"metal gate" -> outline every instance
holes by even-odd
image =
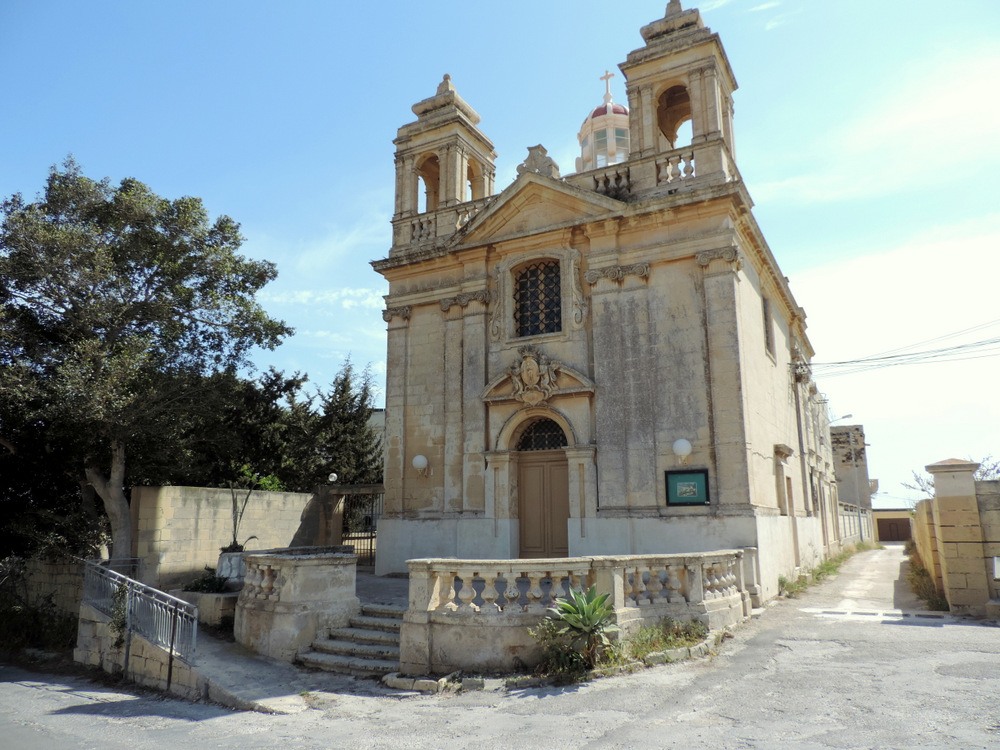
[[[384,494],[382,485],[360,485],[356,486],[339,486],[334,491],[344,496],[342,535],[342,544],[353,545],[358,558],[358,566],[374,566],[376,550],[378,521],[383,509]]]

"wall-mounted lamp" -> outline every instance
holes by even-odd
[[[412,465],[419,475],[425,477],[429,475],[429,463],[427,458],[421,454],[413,456]]]
[[[330,473],[328,476],[328,483],[332,484],[337,482],[338,478],[339,478],[338,474],[334,472],[335,473]]]
[[[674,441],[672,448],[675,455],[678,459],[681,465],[687,465],[694,447],[688,439],[681,438]]]

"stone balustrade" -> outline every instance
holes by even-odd
[[[507,670],[532,665],[539,657],[538,647],[526,630],[540,621],[556,597],[564,596],[570,588],[580,590],[595,586],[599,593],[607,593],[623,636],[633,634],[643,625],[667,617],[679,620],[701,620],[713,630],[729,626],[749,616],[750,600],[743,574],[744,550],[725,550],[684,555],[628,555],[529,560],[482,560],[422,559],[409,561],[409,602],[401,633],[401,671],[412,674],[445,673],[458,669]]]
[[[234,633],[238,642],[258,653],[274,658],[290,661],[325,630],[346,625],[350,617],[360,611],[360,603],[356,595],[356,572],[357,556],[351,553],[351,547],[327,547],[273,550],[245,554],[246,575],[236,606]]]
[[[656,159],[656,176],[658,185],[676,182],[696,176],[695,165],[695,153],[689,149],[672,151]]]

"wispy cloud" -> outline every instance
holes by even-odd
[[[749,12],[759,12],[768,10],[773,9],[778,7],[782,4],[776,0],[771,2],[766,2],[755,6],[748,9]]]
[[[839,128],[820,134],[803,156],[812,167],[807,172],[755,186],[754,194],[758,202],[781,201],[800,203],[835,202],[894,193],[934,180],[935,186],[962,181],[971,171],[993,165],[1000,168],[1000,114],[993,97],[986,95],[1000,78],[1000,52],[972,48],[960,54],[950,52],[948,57],[910,66],[907,78],[885,85],[892,92]]]
[[[697,8],[703,12],[710,12],[730,4],[734,0],[703,0],[705,2],[697,3]],[[688,2],[688,7],[694,7],[694,4]]]
[[[365,308],[370,309],[381,309],[384,305],[383,296],[388,293],[388,288],[341,288],[321,290],[295,290],[279,292],[262,291],[259,296],[263,301],[278,304],[303,305],[317,305],[338,306],[343,309]]]

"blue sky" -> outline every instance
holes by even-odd
[[[0,66],[6,72],[0,126],[0,195],[38,193],[49,167],[72,153],[90,177],[139,178],[165,197],[199,195],[212,215],[229,214],[243,225],[246,254],[276,261],[280,276],[261,298],[268,310],[297,329],[279,350],[260,354],[258,365],[305,371],[319,384],[329,383],[345,357],[384,373],[383,282],[368,264],[388,253],[393,195],[393,138],[398,127],[412,120],[411,104],[432,94],[445,71],[482,118],[480,126],[497,147],[497,189],[510,183],[529,146],[542,142],[567,174],[573,169],[577,128],[604,93],[599,76],[641,45],[640,26],[662,16],[666,2],[521,2],[352,3],[175,0],[163,3],[6,0],[0,4]],[[807,317],[818,363],[855,359],[989,323],[982,328],[920,348],[1000,337],[1000,213],[996,175],[1000,174],[1000,4],[993,0],[838,0],[706,0],[698,5],[708,26],[720,34],[736,75],[736,155],[763,230]],[[1000,358],[993,356],[956,362],[894,367],[819,380],[834,416],[850,413],[867,428],[871,474],[880,480],[885,505],[913,497],[899,486],[912,469],[940,459],[1000,453]],[[621,73],[611,82],[616,101],[625,101]]]

